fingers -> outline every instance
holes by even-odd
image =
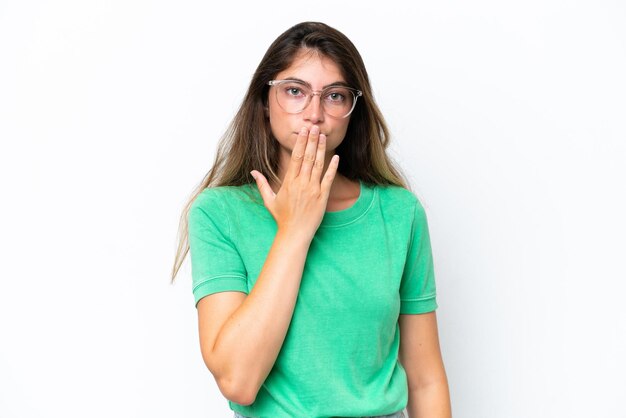
[[[301,128],[292,151],[291,158],[286,174],[286,178],[293,179],[297,177],[307,182],[313,179],[319,181],[323,172],[326,155],[326,136],[319,133],[319,126],[313,125],[309,131],[306,127]],[[334,174],[330,177],[334,179]]]
[[[297,138],[296,143],[292,151],[291,158],[285,177],[291,179],[295,178],[299,174],[302,163],[304,156],[306,146],[308,141],[308,137],[309,133],[307,128],[303,127],[300,131]]]
[[[310,178],[310,179],[315,181],[318,185],[323,171],[325,161],[326,141],[326,136],[323,134],[319,134],[318,145],[315,159]]]
[[[315,125],[311,129],[309,135],[304,154],[304,156],[298,177],[300,177],[306,181],[310,180],[312,168],[316,160],[318,146],[319,134],[319,126]]]
[[[264,176],[256,170],[252,170],[250,173],[255,180],[260,193],[266,206],[267,207],[274,199],[276,195],[271,188],[268,182]]]
[[[321,190],[325,196],[329,196],[330,190],[338,169],[339,159],[339,155],[335,155],[331,158],[330,163],[322,180],[321,185]]]

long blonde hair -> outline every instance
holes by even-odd
[[[269,123],[265,113],[268,97],[268,81],[290,66],[300,49],[313,50],[332,60],[341,68],[347,83],[363,92],[362,100],[358,101],[350,119],[345,138],[335,151],[340,157],[339,173],[352,180],[360,180],[369,184],[394,185],[410,189],[403,175],[386,153],[390,138],[389,132],[380,110],[374,101],[367,71],[358,50],[344,34],[326,24],[318,22],[303,22],[292,27],[283,33],[271,44],[254,73],[246,94],[238,111],[220,140],[213,165],[193,192],[182,213],[179,224],[178,246],[171,277],[172,284],[189,250],[188,233],[188,213],[197,196],[206,188],[222,186],[237,186],[255,182],[249,172],[254,169],[263,173],[270,182],[281,184],[278,175],[278,143],[272,136]]]

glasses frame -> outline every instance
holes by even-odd
[[[342,119],[348,117],[353,111],[356,105],[358,98],[364,94],[360,90],[342,85],[332,85],[327,87],[322,90],[315,91],[306,83],[301,82],[303,81],[292,79],[283,79],[281,80],[271,80],[266,83],[270,86],[278,86],[287,82],[290,82],[300,84],[310,89],[311,93],[307,98],[305,105],[298,112],[289,112],[285,109],[283,107],[278,99],[278,91],[276,88],[276,94],[277,102],[284,111],[291,114],[298,114],[304,111],[311,103],[313,96],[320,96],[321,99],[323,93],[334,88],[340,87],[348,90],[352,93],[354,98],[352,107],[346,115],[341,117],[333,116],[327,113],[323,104],[323,101],[320,100],[321,108],[324,109],[324,113],[333,118]]]

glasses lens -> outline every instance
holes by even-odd
[[[278,104],[288,113],[299,113],[309,105],[312,92],[309,87],[301,83],[293,81],[285,81],[275,86]],[[325,113],[333,117],[342,118],[350,113],[354,105],[355,100],[355,95],[350,89],[342,87],[330,87],[321,92],[321,103],[324,109]]]
[[[322,92],[322,100],[326,113],[334,117],[340,118],[346,116],[352,109],[355,98],[353,92],[349,89],[341,87],[332,87]]]
[[[276,85],[276,90],[277,100],[280,106],[288,113],[298,113],[306,107],[308,99],[311,95],[311,91],[308,87],[301,83],[289,81]]]

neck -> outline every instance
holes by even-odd
[[[337,172],[331,186],[331,189],[329,195],[329,201],[337,197],[342,196],[346,194],[346,190],[351,186],[351,182],[343,175]],[[281,185],[274,182],[270,182],[270,186],[274,192],[274,193],[278,193]],[[285,171],[279,171],[278,176],[282,184],[283,178],[284,180]],[[327,164],[323,172],[324,173],[326,172]],[[323,174],[320,180],[320,182],[323,178]]]

